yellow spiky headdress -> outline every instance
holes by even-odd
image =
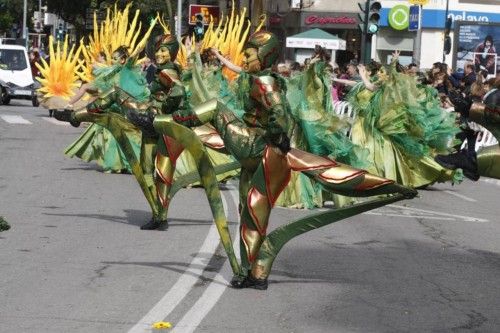
[[[53,36],[49,36],[49,50],[50,64],[43,59],[41,59],[41,64],[37,63],[36,64],[42,76],[37,78],[41,85],[41,87],[37,90],[42,94],[43,98],[48,98],[57,96],[67,100],[74,94],[74,90],[78,85],[77,83],[78,77],[77,73],[78,61],[80,54],[80,47],[75,52],[75,48],[74,44],[69,50],[68,44],[68,40],[67,36],[61,46],[61,42],[57,41],[55,49],[54,46]]]
[[[81,70],[80,77],[86,81],[91,81],[93,77],[92,74],[93,66],[98,60],[101,53],[105,54],[105,62],[110,65],[113,51],[122,46],[127,46],[131,58],[136,58],[144,49],[153,29],[157,21],[157,17],[152,21],[150,26],[144,35],[142,31],[142,24],[138,20],[140,14],[140,10],[136,10],[132,21],[129,20],[130,10],[133,3],[129,3],[123,10],[118,10],[116,3],[113,10],[108,8],[106,14],[106,19],[99,25],[97,21],[97,15],[94,13],[93,33],[89,36],[89,42],[87,46],[81,41],[82,54],[84,59],[81,63]]]
[[[216,48],[224,56],[234,64],[238,66],[242,66],[243,56],[243,49],[248,37],[250,31],[251,25],[250,21],[246,19],[246,8],[242,8],[241,12],[236,14],[233,3],[233,8],[230,15],[222,18],[216,27],[212,17],[203,38],[197,46],[198,51],[201,53],[211,48]],[[192,45],[190,51],[183,45],[181,45],[181,50],[177,60],[183,69],[187,67],[187,58],[188,54],[195,51],[195,45]],[[222,71],[225,77],[230,80],[235,79],[238,74],[224,67]],[[260,31],[265,22],[265,17],[264,15],[255,31]]]

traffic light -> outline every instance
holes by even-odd
[[[378,32],[379,28],[380,17],[380,13],[379,13],[382,7],[380,2],[378,1],[373,1],[371,2],[370,2],[368,23],[368,27],[367,32],[371,34],[375,34]]]
[[[448,17],[445,24],[444,43],[444,47],[443,52],[446,56],[447,55],[451,52],[452,43],[450,35],[452,23],[453,21],[451,17]]]
[[[61,21],[58,25],[58,28],[56,32],[56,39],[62,41],[64,38],[64,27],[62,22]]]
[[[371,44],[372,36],[378,32],[379,28],[380,15],[379,13],[382,7],[381,2],[379,1],[367,0],[363,3],[357,3],[361,11],[358,15],[359,19],[361,23],[359,26],[362,35],[361,38],[361,61],[366,64],[370,62],[371,54]]]
[[[196,19],[195,25],[194,29],[195,39],[198,43],[200,41],[203,39],[204,31],[204,18],[202,14],[199,13],[195,15]]]
[[[361,23],[359,27],[361,31],[364,35],[375,34],[378,32],[379,28],[380,15],[379,13],[382,7],[380,1],[366,0],[364,4],[358,2],[358,5],[362,13],[358,14],[359,19]]]

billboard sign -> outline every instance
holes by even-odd
[[[454,35],[455,37],[453,66],[459,71],[463,71],[465,63],[473,63],[475,67],[476,71],[482,70],[486,70],[490,76],[495,76],[500,70],[499,54],[500,50],[500,23],[485,23],[462,21],[456,22]]]
[[[195,25],[197,20],[196,19],[196,15],[202,15],[204,24],[207,25],[213,20],[214,25],[219,24],[220,10],[219,6],[207,5],[189,5],[189,25]]]

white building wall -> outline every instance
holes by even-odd
[[[443,52],[444,44],[444,34],[442,30],[426,30],[428,29],[422,31],[421,55],[420,58],[421,63],[420,68],[431,68],[433,63],[442,61]],[[452,53],[446,56],[445,62],[451,66],[452,62]],[[450,35],[453,41],[453,31]]]
[[[331,11],[340,12],[358,12],[359,8],[356,1],[350,0],[302,0],[302,11],[316,11],[333,12]],[[290,6],[291,0],[265,0],[264,2],[267,6],[267,10],[272,12],[278,7],[282,11],[290,10]]]
[[[500,13],[500,0],[482,0],[484,1],[474,0],[463,1],[457,0],[449,0],[449,10],[459,11],[457,10],[468,12],[466,11],[481,12]],[[428,5],[424,5],[424,9],[439,9],[444,10],[446,7],[447,0],[430,0]],[[385,8],[390,8],[398,4],[410,5],[408,0],[381,0],[382,6]]]
[[[347,0],[302,0],[303,11],[322,11],[329,12],[333,11],[338,12],[356,12],[360,10],[357,4],[359,1]]]

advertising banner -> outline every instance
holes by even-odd
[[[500,53],[500,23],[478,23],[463,21],[458,21],[455,27],[455,41],[453,66],[459,71],[463,71],[465,63],[474,63],[476,71],[482,70],[486,70],[490,76],[495,76],[500,70],[499,51]]]
[[[203,24],[207,25],[213,20],[215,26],[219,23],[220,11],[219,6],[207,5],[189,5],[189,25],[196,25],[196,15],[201,15],[203,18]]]

